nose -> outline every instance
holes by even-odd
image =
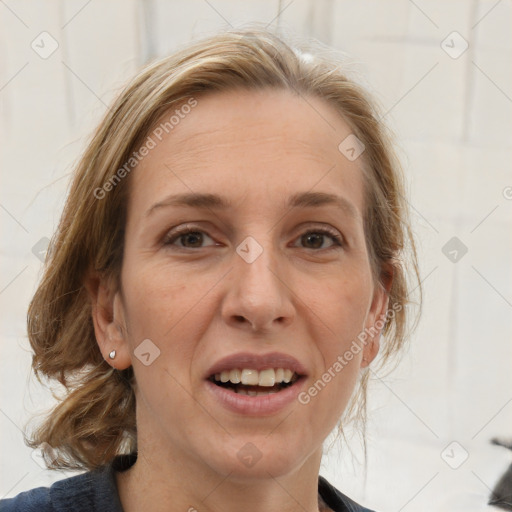
[[[277,258],[272,254],[272,249],[265,248],[255,260],[245,259],[237,253],[233,254],[234,267],[226,284],[227,290],[222,307],[222,315],[225,322],[232,326],[260,334],[269,334],[288,325],[293,321],[295,310],[292,299],[293,295],[289,275],[284,269],[286,262],[280,265]]]

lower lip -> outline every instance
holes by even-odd
[[[267,395],[255,396],[242,395],[223,387],[219,386],[208,380],[205,382],[208,390],[222,406],[231,411],[240,414],[255,416],[261,416],[275,414],[282,410],[295,401],[303,386],[306,378],[302,377],[291,386],[287,387],[276,393],[271,393]]]

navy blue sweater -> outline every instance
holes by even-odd
[[[137,460],[135,455],[119,456],[110,464],[99,469],[61,480],[56,482],[50,487],[40,487],[18,494],[15,498],[0,500],[0,512],[123,512],[117,489],[114,471],[122,471],[130,467]],[[362,507],[339,491],[320,476],[318,485],[319,495],[328,506],[335,512],[374,512],[369,509]]]

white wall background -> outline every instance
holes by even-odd
[[[370,399],[368,479],[364,482],[358,443],[352,446],[356,460],[346,451],[330,451],[321,472],[343,492],[382,512],[484,510],[490,491],[511,460],[512,453],[488,443],[493,436],[512,437],[512,262],[512,0],[283,0],[197,0],[189,1],[83,0],[49,1],[1,0],[0,5],[0,127],[1,169],[0,210],[1,240],[0,311],[2,316],[0,371],[0,498],[62,478],[62,474],[45,471],[23,442],[20,429],[33,412],[43,410],[49,399],[29,374],[30,360],[25,325],[26,308],[40,276],[41,262],[37,256],[58,222],[72,166],[85,146],[85,140],[120,87],[147,59],[170,52],[179,44],[221,28],[259,20],[300,36],[312,36],[349,54],[388,113],[386,118],[399,137],[410,186],[416,233],[420,241],[421,270],[425,292],[424,316],[408,354],[394,375],[374,381]],[[453,262],[442,251],[453,236],[467,247],[467,253]],[[470,46],[458,57],[464,39]],[[54,40],[59,46],[48,56]],[[469,458],[456,469],[466,452]]]

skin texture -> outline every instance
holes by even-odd
[[[379,349],[378,337],[372,339],[307,406],[296,401],[277,413],[262,417],[249,417],[226,410],[211,400],[205,389],[205,372],[220,358],[240,351],[262,354],[277,351],[295,356],[308,370],[306,390],[344,353],[364,328],[370,328],[388,307],[386,289],[373,283],[363,228],[364,199],[361,158],[351,162],[338,151],[338,144],[352,131],[331,106],[319,98],[301,98],[286,91],[236,91],[199,96],[197,106],[148,154],[131,175],[125,251],[121,277],[122,289],[117,291],[96,276],[89,277],[97,342],[107,362],[120,370],[133,364],[137,383],[138,460],[131,469],[116,476],[124,510],[185,511],[193,507],[199,511],[252,511],[317,510],[317,484],[323,441],[338,422],[348,402],[362,368],[373,360]],[[180,206],[151,207],[173,193],[218,193],[233,203],[226,210]],[[285,205],[291,194],[310,191],[331,193],[348,199],[355,209],[355,218],[335,205],[290,208]],[[234,249],[249,235],[264,249],[255,261],[247,264]],[[145,367],[133,352],[147,338],[160,349],[160,356]],[[256,446],[262,456],[252,468],[241,464],[236,453],[249,442]],[[302,236],[328,227],[343,238],[340,247],[328,235],[310,238]],[[172,238],[174,228],[188,224],[203,235]],[[118,351],[114,361],[107,357],[112,349]]]

